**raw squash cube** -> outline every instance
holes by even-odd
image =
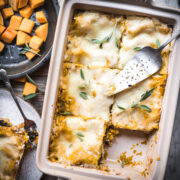
[[[15,38],[17,34],[17,31],[14,30],[8,27],[5,31],[1,36],[1,39],[5,42],[11,44],[9,43],[13,43],[12,42]]]
[[[5,46],[0,40],[0,54],[2,52]]]
[[[25,83],[26,81],[26,77],[24,75],[24,77],[13,79],[17,82]]]
[[[0,11],[0,24],[3,25],[4,25],[4,21],[1,13]]]
[[[0,24],[0,35],[3,33],[6,28],[6,27]]]
[[[31,52],[26,52],[25,54],[28,59],[31,60],[36,56],[36,54]],[[32,49],[32,51],[36,51],[34,52],[39,53],[41,51],[39,49],[37,50]]]
[[[27,5],[28,1],[29,0],[19,0],[18,7],[19,9],[25,7]]]
[[[30,34],[35,24],[35,22],[26,18],[24,18],[21,23],[20,28],[19,26],[19,30],[26,32]]]
[[[33,12],[32,8],[28,5],[27,6],[19,11],[20,15],[25,18],[29,18],[32,14]]]
[[[9,8],[4,8],[2,11],[2,13],[5,19],[7,19],[11,17],[13,15],[14,15],[13,9],[11,7]]]
[[[14,11],[18,11],[18,1],[20,0],[8,0],[9,4],[12,8]]]
[[[0,0],[0,9],[4,8],[5,4],[5,1],[4,0]]]
[[[45,1],[46,0],[29,0],[30,6],[34,9],[43,5]]]
[[[26,96],[30,94],[36,93],[37,89],[37,87],[33,84],[29,82],[26,82],[24,88],[23,92],[23,96]]]
[[[10,28],[15,30],[19,30],[20,25],[22,20],[22,17],[15,15],[13,15],[10,20],[9,28],[10,26]]]
[[[25,44],[25,40],[29,45],[30,39],[31,41],[31,36],[30,36],[27,34],[21,31],[18,31],[16,41],[16,45],[20,46]]]
[[[39,11],[37,12],[36,13],[36,19],[37,19],[39,23],[47,23],[47,20],[45,15],[43,11]]]
[[[43,44],[43,40],[37,36],[34,35],[31,39],[30,44],[29,42],[29,46],[33,49],[38,50],[41,46]]]
[[[41,38],[42,40],[43,38],[44,43],[46,41],[48,33],[48,23],[44,24],[38,27],[35,32],[37,36]]]

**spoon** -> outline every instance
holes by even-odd
[[[37,127],[34,121],[27,118],[22,109],[16,96],[15,95],[11,85],[8,77],[7,74],[6,70],[2,69],[0,69],[0,81],[1,79],[4,83],[6,87],[10,93],[16,104],[24,120],[24,128],[25,130],[28,134],[30,142],[33,143],[33,142],[38,134],[37,133],[36,128],[37,130]]]
[[[164,48],[173,40],[178,36],[180,35],[180,30],[173,35],[173,36],[157,49],[155,49],[149,46],[147,46],[143,48],[135,54],[135,56],[125,65],[123,70],[115,77],[110,85],[106,91],[105,95],[110,96],[116,94],[137,84],[146,79],[160,70],[162,66],[162,60],[161,53]]]

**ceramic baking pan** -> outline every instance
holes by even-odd
[[[179,84],[180,70],[179,72],[180,62],[178,58],[180,55],[180,51],[177,50],[180,48],[180,39],[176,41],[174,48],[170,56],[169,65],[169,73],[163,101],[161,118],[160,121],[159,130],[149,135],[147,142],[143,143],[147,138],[145,134],[141,132],[122,130],[121,135],[115,138],[112,147],[109,148],[107,160],[104,161],[104,165],[108,167],[108,171],[86,168],[75,166],[65,166],[62,164],[53,163],[48,160],[49,138],[50,140],[51,129],[56,101],[59,85],[59,78],[61,74],[66,38],[72,19],[75,10],[91,10],[113,14],[122,15],[138,15],[150,17],[155,17],[173,27],[173,32],[180,28],[180,15],[176,12],[172,10],[157,8],[149,5],[141,6],[141,4],[133,4],[118,0],[108,0],[104,1],[98,0],[63,0],[61,6],[60,14],[58,19],[56,33],[53,48],[49,73],[43,110],[41,128],[38,148],[37,157],[37,166],[44,172],[50,174],[64,177],[81,179],[79,177],[105,179],[128,179],[126,178],[142,180],[143,179],[150,179],[159,180],[163,179],[165,169],[167,160],[173,125],[179,88]],[[134,144],[136,145],[135,150],[143,155],[135,157],[137,162],[141,161],[143,165],[139,164],[132,166],[128,166],[122,167],[118,160],[121,152],[126,152],[130,157],[132,154],[131,148]]]

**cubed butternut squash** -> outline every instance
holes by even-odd
[[[0,24],[3,25],[4,25],[4,22],[3,17],[0,11]]]
[[[19,26],[19,30],[26,32],[30,34],[35,24],[35,22],[29,19],[25,18],[24,18],[21,23],[20,28]]]
[[[24,76],[25,77],[17,78],[15,80],[16,82],[25,83],[26,81],[26,77]]]
[[[6,27],[0,24],[0,35],[3,33],[6,28]]]
[[[29,0],[19,0],[18,7],[19,9],[25,7],[27,5],[28,1]]]
[[[11,17],[13,14],[14,16],[14,12],[12,8],[10,7],[11,8],[6,8],[2,9],[2,13],[4,18],[7,19]]]
[[[47,23],[47,20],[45,15],[43,11],[39,11],[37,12],[36,13],[36,19],[37,19],[39,23]]]
[[[30,6],[34,9],[39,7],[43,5],[45,1],[46,0],[29,0]]]
[[[32,52],[27,51],[25,54],[28,59],[31,60],[36,56],[36,54]],[[39,53],[41,51],[39,49],[37,50],[32,49],[32,51],[36,51],[34,52]]]
[[[11,44],[9,43],[13,43],[12,42],[15,38],[17,34],[17,31],[14,30],[8,27],[1,36],[1,40],[3,40],[5,42]]]
[[[38,50],[41,46],[43,44],[43,40],[37,36],[35,35],[31,38],[31,42],[30,40],[29,46],[33,49]]]
[[[4,43],[3,44],[0,40],[0,54],[2,52],[5,46]]]
[[[27,96],[27,95],[36,93],[37,89],[37,87],[33,84],[29,82],[26,82],[24,88],[23,92],[23,96]]]
[[[9,4],[12,8],[14,11],[18,11],[18,4],[19,0],[8,0]]]
[[[20,10],[19,12],[21,16],[25,18],[29,18],[32,14],[33,13],[33,9],[28,5],[27,6]]]
[[[43,39],[44,43],[46,41],[48,33],[48,23],[47,23],[45,24],[44,24],[40,26],[35,30],[35,34],[42,39]]]
[[[31,38],[32,37],[27,34],[21,31],[18,31],[16,41],[16,45],[21,46],[25,44],[25,40],[29,45],[31,39]]]
[[[10,26],[10,28],[15,30],[19,30],[20,25],[22,21],[22,17],[15,15],[13,15],[10,20],[9,28]]]
[[[5,4],[5,1],[4,0],[0,0],[0,9],[4,8]]]

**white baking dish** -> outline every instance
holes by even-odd
[[[48,160],[49,138],[50,140],[51,129],[54,113],[59,85],[59,78],[61,74],[66,38],[72,18],[74,10],[78,9],[85,10],[93,10],[122,15],[139,15],[155,17],[166,23],[173,25],[173,30],[175,31],[180,28],[180,15],[176,12],[171,10],[149,7],[144,7],[139,5],[123,3],[117,0],[108,0],[104,1],[98,0],[63,0],[61,6],[60,14],[58,19],[56,33],[53,48],[47,84],[46,92],[43,109],[41,129],[38,146],[37,157],[37,164],[40,170],[48,174],[64,177],[80,179],[80,176],[89,179],[86,177],[104,179],[126,179],[129,177],[132,179],[150,179],[159,180],[163,179],[165,169],[168,155],[174,119],[179,88],[179,83],[180,73],[179,69],[180,65],[180,60],[177,58],[180,57],[180,51],[178,51],[178,46],[180,49],[180,39],[176,41],[175,45],[171,54],[169,62],[169,73],[163,103],[159,130],[150,137],[148,142],[146,145],[139,143],[145,140],[145,136],[144,133],[129,131],[122,131],[122,135],[114,140],[117,142],[108,150],[108,157],[104,164],[109,166],[110,171],[109,172],[88,168],[84,168],[76,166],[68,167],[61,164],[53,163]],[[153,162],[149,167],[151,170],[146,178],[136,172],[144,168],[140,166],[131,168],[127,167],[123,168],[121,166],[117,161],[121,152],[128,151],[132,145],[137,143],[142,144],[136,147],[137,151],[141,150],[143,155],[139,159],[143,161],[153,158]],[[157,162],[157,158],[161,158]],[[153,149],[151,146],[153,143]],[[148,157],[147,159],[143,157]]]

